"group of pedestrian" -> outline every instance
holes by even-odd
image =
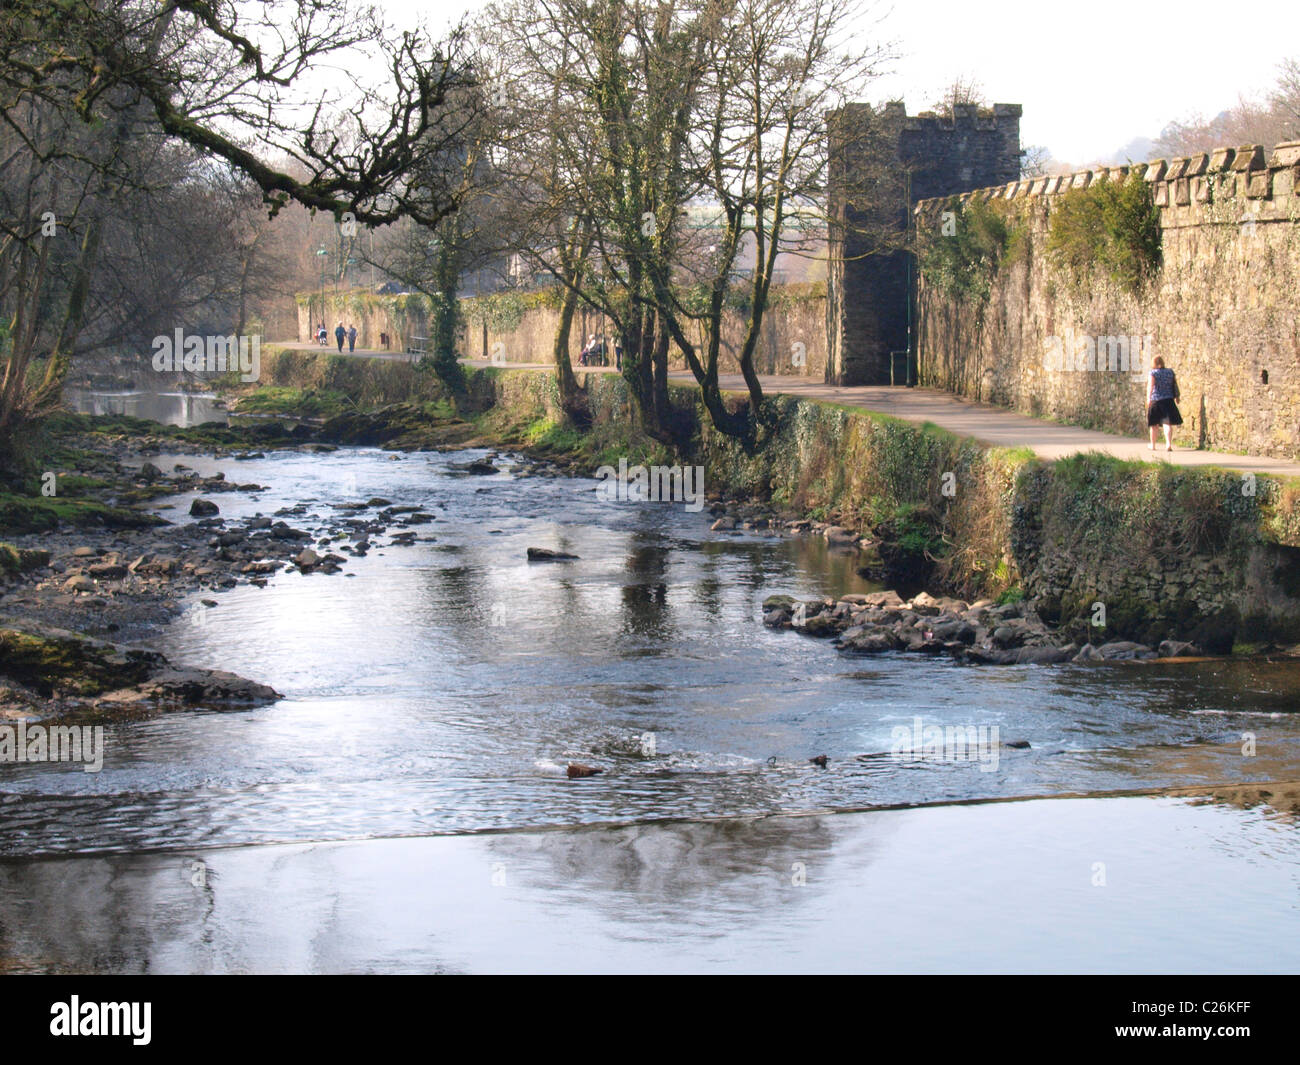
[[[344,324],[340,321],[335,328],[334,333],[337,343],[339,352],[342,353],[345,339],[348,345],[349,353],[354,352],[358,331],[355,326],[351,324],[345,328]],[[325,323],[321,322],[318,326],[316,334],[318,344],[322,347],[328,346],[328,335]]]
[[[608,362],[609,343],[605,337],[591,334],[580,352],[579,361],[582,366],[598,365],[607,366]],[[621,370],[621,362],[622,348],[621,341],[615,340],[613,346],[616,369]]]

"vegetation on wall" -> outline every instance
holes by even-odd
[[[560,310],[564,290],[559,286],[549,286],[538,290],[530,291],[506,290],[481,296],[466,298],[461,301],[461,312],[466,320],[486,325],[495,332],[509,332],[519,327],[528,312],[541,309]]]
[[[988,300],[993,280],[1003,263],[1017,260],[1026,247],[1024,225],[1003,203],[976,199],[965,202],[952,196],[945,204],[937,225],[931,223],[918,231],[918,257],[921,273],[927,283],[950,297],[963,302],[981,304]]]
[[[1161,226],[1150,187],[1139,175],[1132,174],[1124,181],[1093,182],[1086,188],[1070,189],[1051,203],[1047,249],[1048,259],[1068,280],[1076,292],[1085,289],[1100,273],[1118,285],[1124,292],[1137,296],[1161,267]]]

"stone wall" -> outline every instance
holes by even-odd
[[[1300,459],[1300,142],[1279,145],[1267,159],[1261,147],[1224,148],[1190,157],[1012,183],[962,196],[999,203],[1023,229],[1025,246],[993,276],[988,302],[956,300],[921,280],[918,311],[918,355],[921,383],[1024,412],[1129,435],[1145,435],[1145,369],[1157,353],[1177,372],[1182,395],[1182,442],[1222,450]],[[1138,174],[1149,186],[1161,227],[1162,266],[1144,292],[1133,297],[1103,277],[1078,294],[1049,263],[1046,246],[1051,214],[1063,191],[1126,178]],[[935,198],[916,206],[917,226],[936,231],[948,201]],[[1076,369],[1096,348],[1098,369]],[[1122,337],[1128,340],[1130,367],[1122,371]]]
[[[560,312],[550,302],[533,293],[521,296],[522,308],[505,315],[491,297],[462,299],[461,308],[464,321],[459,343],[461,356],[503,363],[551,363]],[[823,380],[826,370],[826,299],[822,285],[814,283],[772,288],[772,305],[765,315],[755,361],[758,372],[807,375]],[[422,296],[376,296],[364,293],[344,293],[328,301],[330,316],[326,323],[333,347],[333,329],[339,320],[358,327],[358,348],[378,348],[381,331],[390,334],[392,351],[404,351],[410,336],[428,336],[431,326],[426,302]],[[748,319],[731,310],[725,313],[720,367],[722,373],[739,373],[737,357]],[[570,336],[570,356],[575,365],[588,335],[610,333],[609,320],[582,308],[575,315]],[[301,344],[312,340],[308,306],[299,303],[297,333]],[[686,370],[685,360],[673,345],[669,359],[672,369]],[[318,297],[311,305],[319,309]]]
[[[773,290],[773,305],[765,314],[754,364],[760,374],[795,374],[824,378],[826,358],[825,297],[818,285],[805,285]],[[468,299],[461,304],[466,320],[466,353],[470,358],[496,360],[506,363],[551,362],[560,311],[547,306],[527,309],[516,321],[494,322],[491,316],[481,312],[476,300]],[[748,320],[737,312],[725,311],[720,365],[721,373],[739,373],[738,355]],[[575,365],[588,336],[611,333],[610,322],[597,313],[580,310],[575,313],[569,344],[570,356]],[[674,344],[669,351],[669,365],[674,370],[686,370],[686,362]],[[696,343],[703,343],[702,330],[696,330]]]
[[[927,113],[909,117],[903,104],[895,101],[877,110],[865,104],[849,104],[828,119],[830,244],[827,317],[829,356],[824,380],[843,385],[891,383],[891,354],[910,350],[914,280],[911,256],[903,250],[910,207],[920,200],[949,195],[1016,179],[1020,173],[1019,123],[1022,110],[1019,104],[997,104],[987,112],[970,105],[956,105],[950,118]]]
[[[387,333],[390,338],[390,350],[397,352],[404,351],[410,336],[428,336],[430,329],[430,316],[427,298],[417,294],[380,295],[366,291],[350,291],[327,295],[328,314],[325,323],[329,336],[329,347],[335,347],[333,331],[340,320],[344,326],[355,325],[358,331],[357,348],[380,349],[380,333]],[[312,313],[319,314],[320,302],[319,295],[299,296],[297,303],[297,340],[301,343],[313,343],[316,322],[312,322]]]

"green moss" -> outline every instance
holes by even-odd
[[[584,442],[583,436],[574,429],[551,419],[545,418],[533,422],[523,432],[524,440],[530,445],[544,450],[572,452],[581,450]]]
[[[83,528],[143,528],[167,524],[162,518],[145,512],[89,500],[34,497],[4,493],[0,493],[0,532],[14,534],[50,531],[62,525]]]
[[[86,696],[91,696],[141,683],[163,658],[155,653],[139,651],[120,652],[117,648],[65,632],[30,632],[13,629],[0,629],[0,658],[5,676],[33,688],[47,698],[57,691]]]
[[[78,497],[84,496],[93,491],[109,487],[110,482],[101,478],[76,474],[67,474],[56,478],[57,496]]]
[[[52,555],[49,550],[19,548],[7,543],[0,542],[0,572],[12,574],[27,572],[47,566]]]
[[[273,414],[282,416],[311,418],[331,416],[349,408],[352,404],[345,392],[335,389],[317,389],[277,386],[266,386],[239,397],[232,410],[240,414]]]

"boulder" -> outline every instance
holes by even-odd
[[[934,623],[931,631],[935,639],[960,642],[965,645],[973,645],[977,635],[976,627],[964,620],[956,619],[957,620],[945,621],[941,620]]]
[[[994,665],[1009,664],[1015,661],[1017,652],[1012,651],[970,647],[965,652],[965,660],[974,664],[990,664]]]
[[[828,637],[836,635],[839,628],[833,615],[823,613],[806,619],[803,625],[798,627],[808,635],[816,637]]]
[[[941,602],[924,591],[917,595],[907,604],[909,608],[918,614],[925,616],[936,616],[942,612]]]
[[[527,560],[532,561],[558,561],[577,560],[579,556],[569,553],[544,548],[531,547],[527,548]]]
[[[1072,657],[1072,653],[1069,649],[1047,646],[1035,646],[1033,647],[1022,647],[1014,652],[1014,663],[1019,664],[1054,664],[1069,661]]]
[[[878,628],[865,631],[848,642],[841,641],[841,648],[861,653],[872,654],[893,651],[901,649],[902,644],[898,637],[888,630]]]
[[[1155,657],[1155,654],[1150,647],[1130,641],[1114,641],[1102,645],[1097,649],[1101,658],[1107,661],[1130,660],[1134,659]]]
[[[867,594],[864,598],[864,604],[869,606],[893,610],[902,608],[905,604],[896,591],[890,590]]]
[[[1023,643],[1026,634],[1023,626],[1015,626],[1004,624],[995,628],[992,634],[992,641],[999,649],[1008,649],[1018,647]]]
[[[191,516],[200,517],[207,517],[219,514],[219,507],[214,503],[208,500],[200,498],[196,498],[192,503],[189,512]]]
[[[87,574],[97,580],[118,580],[124,578],[127,574],[127,567],[119,564],[111,563],[92,564],[87,569]]]

